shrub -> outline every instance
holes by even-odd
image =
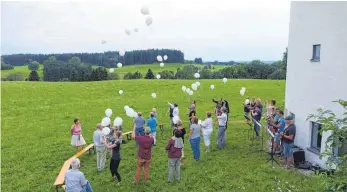
[[[35,71],[39,69],[39,67],[40,67],[38,62],[37,61],[33,61],[28,64],[28,69],[32,71]]]
[[[4,63],[5,62],[1,62],[1,70],[10,70],[15,68],[12,66],[12,65]]]
[[[28,81],[39,81],[40,79],[38,75],[37,71],[31,71],[30,75],[29,73]]]
[[[22,73],[18,72],[17,73],[13,73],[9,74],[6,78],[3,79],[6,81],[22,81],[24,80],[23,75]]]

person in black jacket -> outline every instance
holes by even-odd
[[[216,115],[220,114],[220,110],[223,106],[224,104],[222,98],[221,99],[217,101],[213,99],[212,100],[215,104],[216,102],[216,108],[215,113]]]

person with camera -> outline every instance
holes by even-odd
[[[255,109],[252,109],[251,112],[253,119],[259,122],[261,119],[261,112],[260,107],[261,106],[257,105],[256,104]],[[256,138],[259,138],[260,127],[259,126],[255,121],[254,123],[254,130],[256,134]]]
[[[294,141],[296,133],[296,127],[293,123],[293,117],[289,116],[285,118],[286,126],[284,131],[281,135],[282,141],[283,141],[284,151],[284,159],[285,167],[288,168],[292,168],[293,166],[293,153]]]

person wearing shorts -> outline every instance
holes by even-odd
[[[289,116],[285,118],[286,126],[285,130],[284,131],[281,135],[283,141],[284,151],[284,163],[286,168],[290,168],[293,167],[293,152],[294,142],[296,131],[296,127],[293,123],[293,117]]]

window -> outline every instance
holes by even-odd
[[[319,44],[315,45],[313,45],[313,53],[311,61],[320,61],[320,53],[321,45]]]
[[[322,136],[320,132],[322,125],[318,123],[314,122],[311,122],[311,130],[312,128],[311,137],[311,149],[315,151],[316,153],[320,153],[321,146]]]

